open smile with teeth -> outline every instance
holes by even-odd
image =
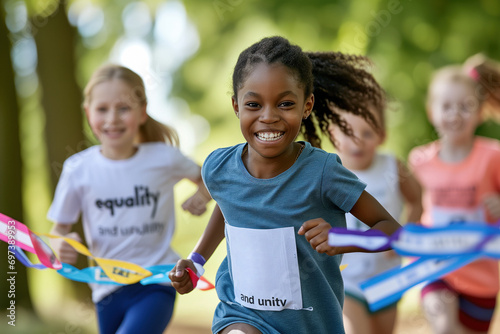
[[[122,129],[107,129],[103,131],[104,134],[111,137],[119,136],[125,131]]]
[[[255,134],[257,138],[263,141],[275,141],[280,139],[284,136],[284,132],[261,132]]]

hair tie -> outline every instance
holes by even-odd
[[[474,81],[479,82],[480,78],[480,74],[479,73],[475,67],[472,67],[468,72],[469,77],[473,79]]]

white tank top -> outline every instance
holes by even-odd
[[[360,171],[352,170],[360,179],[367,184],[366,191],[376,198],[380,203],[396,220],[400,219],[403,207],[403,199],[399,185],[399,175],[397,162],[395,157],[389,154],[377,153],[372,164],[368,169]],[[344,255],[342,263],[349,265],[342,272],[346,292],[362,298],[362,291],[358,288],[360,283],[377,274],[401,264],[401,259],[398,257],[389,257],[385,251],[380,253],[349,253]],[[346,216],[347,229],[364,230],[370,229],[369,227],[348,213]]]

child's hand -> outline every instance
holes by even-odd
[[[59,260],[64,263],[71,264],[76,264],[78,256],[78,252],[71,246],[67,242],[62,239],[51,239],[51,245],[53,249],[58,256]],[[76,241],[81,242],[82,240],[77,232],[72,232],[64,235],[64,237],[76,240]]]
[[[194,288],[190,277],[188,273],[187,268],[189,268],[197,273],[196,269],[192,261],[186,259],[182,259],[177,262],[174,268],[170,271],[168,275],[172,283],[172,286],[176,289],[179,294],[185,294],[191,292]]]
[[[328,246],[328,235],[329,231],[332,227],[330,224],[321,218],[317,218],[305,222],[301,227],[298,232],[299,235],[304,235],[309,243],[310,243],[313,249],[320,253],[325,253],[331,256],[338,254],[336,247]]]
[[[189,198],[182,204],[182,208],[186,211],[187,211],[194,215],[198,216],[202,214],[206,211],[206,205],[211,199],[210,195],[207,192],[200,189],[194,195]]]
[[[395,251],[391,249],[392,250],[385,251],[384,254],[386,259],[388,260],[393,259],[399,257],[399,254]]]
[[[483,199],[483,203],[492,218],[496,219],[500,219],[500,195],[496,194],[492,194],[485,196]]]

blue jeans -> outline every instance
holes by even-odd
[[[136,283],[137,284],[127,285],[122,287],[104,298],[96,304],[99,330],[100,334],[134,334],[138,333],[159,334],[163,333],[169,322],[173,312],[176,293],[174,288],[157,284],[143,285]]]

